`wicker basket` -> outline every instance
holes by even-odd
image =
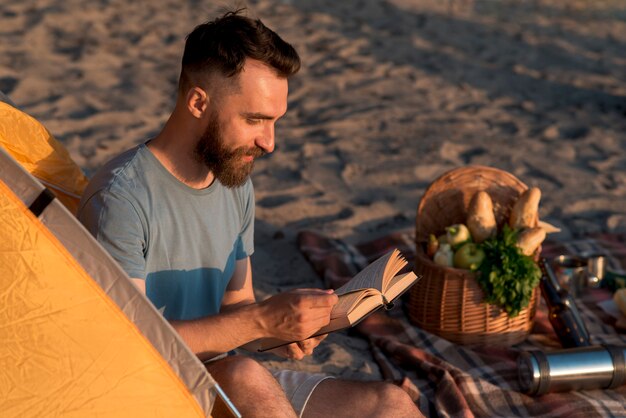
[[[470,345],[491,345],[508,346],[523,341],[531,330],[538,304],[538,288],[534,289],[529,305],[513,318],[497,306],[484,303],[482,290],[470,271],[436,265],[425,253],[424,245],[430,233],[438,235],[443,233],[446,226],[457,223],[465,223],[467,215],[466,211],[474,192],[484,190],[491,196],[499,229],[508,219],[511,208],[518,197],[528,187],[512,175],[496,168],[480,166],[470,166],[456,169],[446,173],[431,184],[420,201],[416,219],[416,248],[415,273],[423,277],[412,287],[409,299],[409,319],[423,329],[455,343]]]

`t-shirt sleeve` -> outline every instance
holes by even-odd
[[[254,230],[255,208],[255,200],[254,191],[250,179],[246,184],[246,191],[244,200],[242,229],[240,233],[240,245],[237,245],[237,252],[236,257],[238,260],[243,259],[252,255],[254,251]]]
[[[97,240],[121,266],[131,278],[146,279],[146,265],[144,255],[144,250],[146,246],[146,239],[142,222],[138,212],[128,199],[105,190],[101,190],[89,198],[82,206],[77,217]]]

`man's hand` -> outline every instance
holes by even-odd
[[[312,342],[303,343],[308,337],[330,322],[330,313],[338,298],[331,290],[309,289],[297,289],[270,297],[258,305],[262,308],[262,314],[259,319],[261,327],[266,331],[266,335],[288,341],[301,341],[304,347],[297,347],[302,352],[309,351],[308,347]],[[314,348],[317,344],[309,349]]]
[[[327,334],[322,335],[310,338],[284,346],[275,348],[275,349],[268,351],[282,357],[299,360],[303,359],[306,355],[311,355],[316,347],[320,344],[320,342],[326,338]]]

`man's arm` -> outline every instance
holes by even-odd
[[[221,312],[225,312],[241,306],[252,304],[256,302],[254,294],[252,278],[252,272],[250,258],[248,257],[237,261],[233,275],[226,289],[221,306]]]
[[[220,354],[229,351],[254,339],[262,337],[262,326],[254,321],[259,317],[251,305],[247,310],[238,309],[227,314],[220,314],[199,319],[184,321],[170,321],[171,324],[187,345],[202,360],[208,359]],[[145,293],[145,280],[135,278],[131,279],[139,289]]]
[[[276,295],[260,303],[254,303],[251,271],[249,258],[238,261],[232,278],[225,294],[220,314],[189,321],[171,321],[172,325],[192,351],[202,359],[206,359],[252,342],[261,338],[278,338],[288,340],[304,339],[320,328],[328,324],[331,310],[337,299],[336,295],[316,289],[302,289]],[[145,281],[141,279],[132,279],[138,288],[145,293]],[[276,353],[300,359],[304,354],[284,353],[280,351]]]
[[[252,270],[249,257],[238,261],[233,276],[230,281],[222,301],[221,312],[226,312],[234,308],[255,303],[255,299],[252,278]],[[284,357],[302,359],[304,356],[312,354],[313,351],[327,335],[322,335],[275,349],[270,351],[275,354]],[[258,347],[258,341],[253,341],[241,347],[252,351],[256,351]],[[309,292],[314,293],[329,294],[331,291],[323,291],[315,289],[308,289]]]

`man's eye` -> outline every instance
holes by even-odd
[[[261,120],[252,118],[248,118],[246,119],[248,124],[252,125],[256,125],[257,124],[261,122],[259,121]]]

